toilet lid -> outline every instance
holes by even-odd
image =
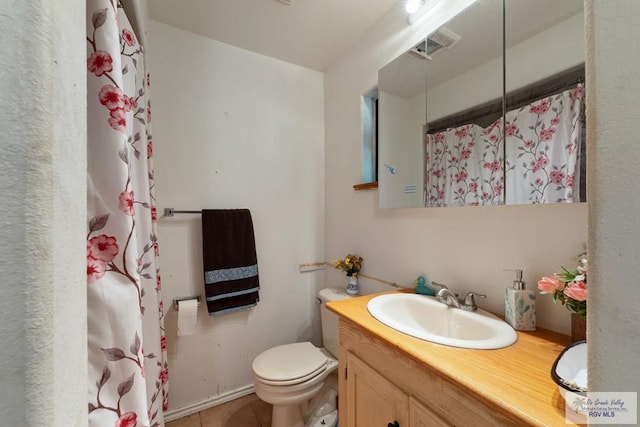
[[[309,342],[304,342],[277,346],[267,350],[256,357],[253,362],[253,370],[254,374],[270,383],[276,383],[291,384],[304,381],[315,376],[326,369],[327,358],[319,349]]]

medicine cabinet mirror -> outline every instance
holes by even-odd
[[[584,21],[582,0],[478,0],[379,71],[379,108],[378,125],[379,157],[379,203],[381,208],[493,205],[506,204],[563,203],[585,201],[584,96]]]

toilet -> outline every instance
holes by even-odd
[[[256,395],[262,400],[273,405],[272,420],[272,427],[305,427],[305,419],[310,417],[309,412],[317,406],[335,405],[335,393],[332,395],[334,402],[317,402],[318,397],[326,395],[331,397],[331,393],[326,393],[325,380],[338,368],[338,322],[337,315],[328,311],[325,306],[327,302],[351,298],[343,288],[325,288],[319,292],[321,323],[324,348],[319,348],[308,342],[280,345],[264,351],[254,359],[252,366]]]

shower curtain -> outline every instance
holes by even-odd
[[[425,186],[427,206],[472,206],[501,204],[503,199],[504,177],[502,166],[503,153],[501,120],[497,120],[486,129],[474,124],[469,124],[426,135],[425,139],[426,151],[426,167]]]
[[[576,87],[542,99],[507,113],[505,130],[506,140],[506,201],[510,204],[527,204],[579,202],[580,169],[579,164],[582,127],[584,87],[580,84]]]
[[[425,189],[427,206],[475,206],[480,205],[513,204],[565,203],[579,201],[580,162],[584,89],[581,83],[574,88],[536,101],[507,113],[503,139],[501,118],[485,129],[475,124],[467,124],[425,136]]]
[[[145,68],[143,51],[120,3],[114,0],[87,0],[87,37],[88,179],[87,278],[89,383],[88,388],[89,426],[131,427],[164,425],[163,412],[167,406],[168,376],[156,229],[157,216],[154,196],[153,145],[150,125],[149,76]]]

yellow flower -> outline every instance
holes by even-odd
[[[332,261],[335,267],[336,268],[346,272],[347,276],[353,276],[357,277],[358,274],[361,269],[361,266],[363,261],[362,257],[357,256],[352,254],[348,254],[344,259],[340,259]]]

